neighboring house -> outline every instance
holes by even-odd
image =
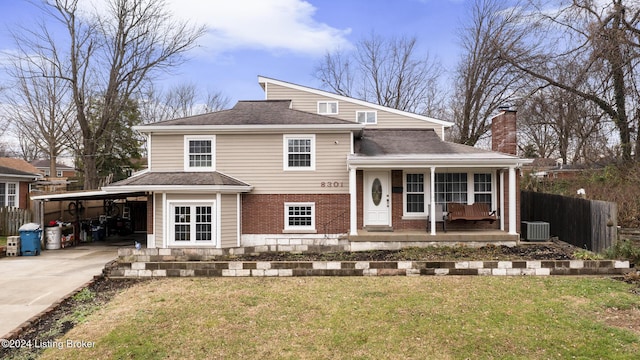
[[[39,171],[33,166],[27,162],[21,159],[7,158],[0,158],[0,207],[16,207],[26,209],[30,208],[29,194],[30,190],[30,185],[42,177]]]
[[[453,229],[492,229],[503,232],[507,239],[517,241],[519,228],[519,167],[528,161],[516,157],[515,112],[505,110],[494,119],[494,152],[444,141],[445,130],[452,123],[389,108],[319,90],[264,77],[258,77],[267,100],[238,102],[233,109],[139,126],[134,129],[148,136],[148,170],[102,189],[107,192],[144,192],[148,194],[148,248],[211,247],[221,248],[278,244],[324,243],[329,239],[347,238],[353,241],[373,232],[386,231],[389,237],[398,236],[409,230],[417,230],[424,242],[437,240],[435,222],[436,207],[446,207],[448,202],[483,202],[498,213],[498,221],[492,224],[458,224]]]
[[[75,168],[61,163],[56,163],[55,167],[55,171],[51,174],[50,165],[50,160],[45,159],[43,160],[35,160],[31,162],[31,165],[38,169],[47,180],[53,180],[63,178],[71,178],[76,176],[76,172]]]

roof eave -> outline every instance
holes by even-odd
[[[139,192],[150,192],[193,193],[233,193],[250,192],[254,187],[250,185],[246,186],[238,185],[124,185],[120,186],[109,186],[103,187],[103,190],[107,192],[120,192],[124,191]]]
[[[405,155],[397,156],[356,156],[350,155],[347,162],[350,167],[363,168],[388,167],[421,168],[433,166],[438,167],[471,167],[484,168],[507,167],[514,167],[518,168],[526,164],[530,163],[533,159],[523,159],[515,157],[450,157],[433,157],[433,155],[429,155],[409,156]]]
[[[134,126],[133,130],[143,133],[181,133],[193,131],[208,131],[221,133],[242,132],[252,132],[261,133],[291,131],[304,131],[325,132],[348,131],[360,130],[364,128],[364,124],[355,123],[351,124],[300,124],[284,125],[280,124],[276,125],[267,124],[263,125],[174,125],[152,125]]]

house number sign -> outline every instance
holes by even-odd
[[[330,188],[339,188],[344,187],[344,183],[339,181],[322,181],[324,182],[320,182],[320,187],[325,188],[325,187]]]

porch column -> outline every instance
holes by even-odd
[[[350,235],[357,235],[357,197],[356,174],[356,168],[349,168],[349,183],[350,205]]]
[[[509,167],[509,200],[508,198],[509,204],[509,234],[513,235],[517,235],[516,226],[516,176],[515,167]]]
[[[505,206],[506,204],[504,196],[504,190],[505,172],[502,168],[500,171],[499,169],[499,186],[498,201],[500,213],[499,215],[500,217],[500,230],[503,231],[505,230]]]
[[[430,207],[429,212],[430,226],[431,230],[430,235],[436,235],[436,231],[435,206],[435,167],[431,167],[430,170]]]

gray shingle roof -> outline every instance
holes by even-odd
[[[435,132],[433,129],[364,129],[362,136],[355,141],[355,153],[360,155],[369,156],[410,154],[470,154],[491,153],[491,151],[480,149],[470,146],[443,141]]]
[[[277,125],[300,124],[318,125],[327,124],[353,124],[354,122],[339,119],[331,117],[290,109],[291,100],[263,100],[261,101],[239,101],[232,109],[215,112],[159,122],[146,125],[151,126],[202,125]]]
[[[219,172],[149,172],[138,176],[134,176],[129,178],[109,185],[114,187],[121,186],[143,186],[166,185],[181,185],[204,186],[249,186],[248,184],[228,176]]]

